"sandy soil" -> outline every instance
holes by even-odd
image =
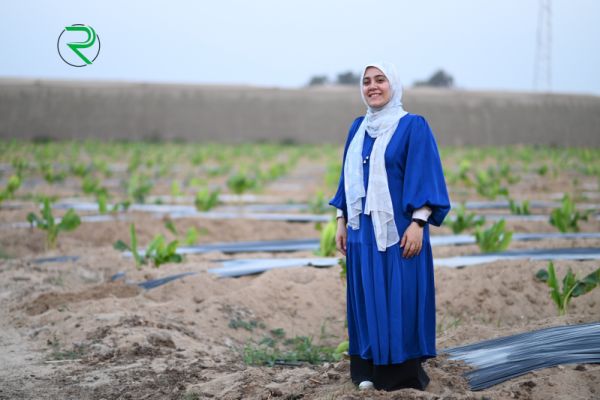
[[[294,268],[234,279],[219,279],[206,271],[225,259],[249,257],[312,257],[312,253],[226,255],[219,252],[187,256],[183,263],[137,270],[132,261],[111,248],[116,239],[128,240],[129,220],[83,224],[78,230],[61,235],[57,249],[46,251],[43,234],[30,228],[0,229],[0,245],[12,258],[0,262],[0,399],[359,399],[363,398],[386,399],[588,399],[600,396],[600,366],[586,364],[561,366],[535,371],[480,392],[471,392],[462,374],[470,368],[462,363],[448,360],[442,349],[544,327],[600,320],[600,289],[573,300],[567,316],[558,317],[545,284],[535,280],[534,273],[548,263],[538,261],[503,261],[460,269],[436,268],[437,344],[440,355],[425,364],[432,381],[426,391],[404,390],[393,393],[371,392],[366,396],[350,382],[348,360],[315,365],[260,367],[244,364],[243,347],[274,335],[271,330],[282,329],[286,337],[309,336],[318,344],[334,346],[345,339],[345,287],[338,269]],[[319,237],[314,224],[246,220],[241,216],[237,220],[179,219],[174,223],[182,231],[193,226],[203,231],[200,242],[289,239]],[[310,198],[306,186],[314,190],[322,168],[300,164],[293,173],[267,187],[264,194],[304,202]],[[127,213],[135,223],[142,246],[159,232],[171,237],[160,218],[144,213]],[[510,248],[600,247],[600,240],[554,240],[541,242],[513,242]],[[191,271],[197,273],[151,290],[142,290],[131,283]],[[597,262],[563,261],[555,263],[560,277],[570,268],[580,277],[599,267]],[[15,209],[1,209],[1,223],[22,222],[33,205]],[[477,246],[435,247],[435,257],[479,253]],[[550,224],[516,222],[508,224],[519,232],[556,232]],[[76,261],[37,264],[34,259],[59,255],[80,256]],[[542,199],[537,190],[522,186],[522,198]],[[600,231],[597,220],[582,224],[582,231]],[[111,282],[109,277],[120,271],[126,272],[125,281]],[[432,234],[450,234],[449,228],[432,228]],[[549,185],[547,193],[558,191],[561,182]]]

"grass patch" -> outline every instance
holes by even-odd
[[[251,341],[246,344],[242,351],[243,361],[249,365],[266,365],[271,366],[279,364],[296,365],[301,365],[302,363],[317,364],[325,362],[330,362],[339,361],[343,354],[332,347],[315,343],[312,337],[304,336],[297,336],[293,338],[286,338],[284,329],[278,328],[270,331],[271,336],[265,336],[259,342]]]

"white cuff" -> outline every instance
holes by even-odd
[[[425,206],[421,208],[414,211],[412,215],[412,218],[421,219],[419,220],[427,221],[432,212],[432,211],[429,207]]]
[[[343,217],[343,211],[341,209],[337,209],[336,218],[336,219],[342,217]]]

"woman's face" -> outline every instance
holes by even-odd
[[[381,70],[375,67],[368,67],[363,77],[362,88],[364,97],[368,105],[373,108],[381,108],[391,100],[391,88],[388,80]]]

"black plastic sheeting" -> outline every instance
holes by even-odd
[[[81,257],[77,256],[57,256],[55,257],[50,257],[34,259],[32,262],[36,264],[48,263],[61,262],[72,262],[76,261]]]
[[[196,272],[186,272],[157,279],[141,282],[136,284],[145,289],[151,289],[165,284],[174,280],[180,279],[184,277],[196,274]]]
[[[195,272],[186,272],[151,280],[149,280],[137,283],[131,282],[126,282],[129,283],[134,284],[145,289],[152,289],[158,287],[175,280],[183,278],[187,276],[198,274]],[[126,273],[121,271],[116,273],[110,277],[110,281],[116,281],[125,278]]]
[[[590,323],[575,325],[559,326],[486,341],[474,344],[447,349],[442,352],[451,355],[451,359],[464,361],[475,368],[465,374],[472,390],[482,390],[537,369],[545,368],[563,364],[586,363],[600,363],[600,323]]]

